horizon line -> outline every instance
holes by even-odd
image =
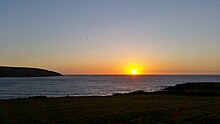
[[[220,74],[138,74],[134,75],[130,74],[63,74],[63,76],[220,76]]]

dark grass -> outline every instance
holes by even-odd
[[[117,95],[105,97],[70,97],[54,98],[36,97],[24,99],[8,100],[0,100],[0,124],[9,123],[53,123],[57,124],[60,123],[83,124],[89,123],[91,124],[95,124],[99,123],[103,124],[130,124],[137,123],[141,124],[146,123],[152,124],[157,123],[165,123],[169,124],[176,123],[180,124],[213,123],[220,124],[220,96],[218,95],[211,96],[185,95],[182,94],[180,95],[168,93],[167,94],[161,93],[145,93],[141,91],[133,93],[121,95]]]

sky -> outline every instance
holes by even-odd
[[[14,66],[37,67],[58,71],[63,74],[122,74],[129,73],[129,69],[135,68],[142,74],[220,74],[220,6],[220,0],[123,0],[17,0],[0,0],[0,65],[5,66]]]

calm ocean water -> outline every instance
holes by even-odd
[[[157,76],[152,76],[72,76],[50,77],[46,77],[24,78],[0,78],[0,99],[23,98],[23,97],[36,96],[61,97],[59,96],[104,96],[111,95],[115,93],[126,93],[139,90],[149,91],[147,92],[157,91],[161,89],[165,86],[172,86],[178,84],[189,82],[220,82],[220,76],[164,76],[166,75]]]

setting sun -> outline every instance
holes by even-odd
[[[140,65],[142,64],[137,63],[130,63],[132,64],[128,64],[126,65],[124,70],[125,74],[132,75],[138,75],[143,74],[143,71],[144,67]]]
[[[132,75],[136,75],[137,74],[137,70],[136,69],[132,69],[131,73]]]

